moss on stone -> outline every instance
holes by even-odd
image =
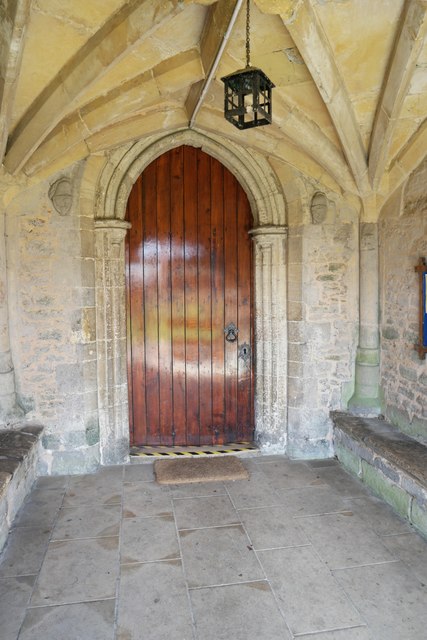
[[[44,449],[49,450],[57,450],[59,449],[61,444],[60,439],[57,435],[51,434],[47,434],[42,436],[42,445]]]
[[[97,444],[99,441],[99,423],[97,419],[88,420],[85,428],[86,434],[86,441],[87,445],[91,446]]]
[[[386,502],[400,515],[405,518],[409,518],[409,512],[410,508],[411,496],[384,476],[380,470],[368,464],[366,461],[362,460],[361,464],[362,468],[362,479],[378,497],[382,498]]]
[[[382,338],[389,340],[395,340],[399,338],[399,334],[397,330],[395,328],[391,327],[384,327],[382,330]]]
[[[414,526],[427,538],[427,510],[419,506],[419,504],[414,500],[412,504],[411,515],[411,521]]]
[[[351,473],[359,477],[360,477],[361,469],[360,465],[361,459],[356,455],[349,450],[337,443],[335,446],[335,453],[338,459],[345,469],[346,469]]]

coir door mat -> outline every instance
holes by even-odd
[[[247,470],[239,459],[234,456],[224,456],[226,457],[204,458],[192,458],[178,459],[156,460],[154,464],[154,470],[158,484],[179,484],[200,482],[223,481],[248,479],[249,475]]]

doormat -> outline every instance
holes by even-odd
[[[225,481],[233,480],[248,479],[249,475],[247,470],[239,459],[234,456],[223,456],[225,457],[205,458],[193,458],[161,460],[156,460],[154,464],[154,471],[158,484],[178,484],[202,482]]]

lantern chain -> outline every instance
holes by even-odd
[[[250,66],[250,0],[247,0],[246,15],[246,67],[249,68]]]

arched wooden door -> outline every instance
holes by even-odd
[[[128,378],[130,407],[131,443],[135,445],[201,445],[253,440],[253,359],[252,248],[248,233],[252,222],[250,207],[245,193],[235,178],[222,164],[199,149],[183,146],[166,153],[151,163],[134,184],[128,201],[127,218],[132,224],[127,241]]]

